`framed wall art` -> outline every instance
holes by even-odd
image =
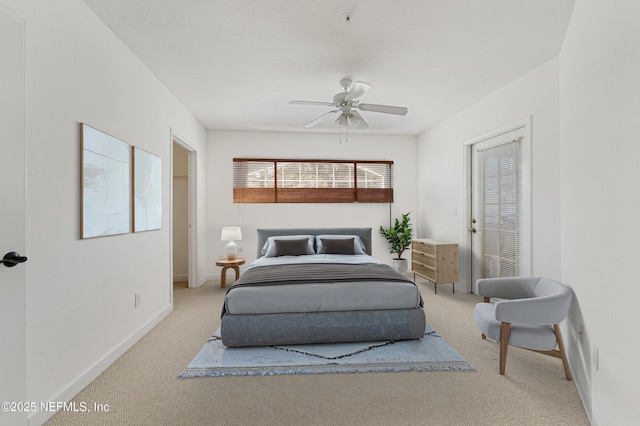
[[[83,239],[128,233],[131,229],[131,149],[129,144],[80,122],[81,185],[80,192],[81,205],[80,222],[80,238]]]
[[[132,199],[134,232],[154,230],[162,228],[162,193],[161,189],[162,173],[162,163],[161,158],[137,147],[132,147],[133,163],[133,185],[134,189]]]

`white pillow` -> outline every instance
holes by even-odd
[[[286,236],[276,236],[268,237],[261,251],[264,257],[275,257],[276,253],[276,249],[274,240],[299,239],[308,238],[307,250],[307,254],[315,254],[314,245],[314,235],[288,235]]]
[[[360,255],[367,254],[364,244],[359,236],[355,235],[344,235],[334,234],[330,235],[324,234],[326,235],[318,235],[315,237],[316,253],[321,254],[323,253],[322,239],[341,239],[354,238],[354,251],[356,255]]]

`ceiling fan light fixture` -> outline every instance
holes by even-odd
[[[370,84],[360,81],[352,82],[351,77],[345,77],[340,82],[345,91],[334,95],[332,102],[305,101],[294,100],[289,102],[290,104],[303,105],[311,105],[330,106],[336,108],[320,116],[305,125],[306,128],[314,127],[329,115],[337,112],[341,112],[334,123],[339,127],[354,127],[360,129],[365,129],[369,127],[364,117],[360,115],[356,109],[363,111],[369,111],[379,113],[398,115],[407,115],[407,108],[403,107],[377,104],[371,104],[361,103],[359,98],[363,95],[371,88]]]
[[[356,111],[352,111],[349,118],[350,118],[349,123],[355,127],[359,129],[365,129],[369,127],[368,125],[362,116]]]

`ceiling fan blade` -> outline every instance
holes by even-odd
[[[383,113],[399,115],[406,115],[409,110],[405,107],[391,106],[387,105],[369,104],[358,104],[357,108],[364,111],[376,112]]]
[[[361,129],[365,129],[369,127],[368,125],[362,116],[356,111],[351,110],[351,114],[350,123],[357,128]]]
[[[289,104],[296,105],[310,105],[329,106],[334,106],[334,103],[330,102],[316,101],[305,101],[293,100],[289,102]]]
[[[363,82],[356,81],[351,87],[350,92],[346,95],[345,100],[352,101],[357,99],[366,93],[372,86],[367,83]]]
[[[341,111],[339,110],[332,110],[320,116],[312,121],[308,123],[303,127],[308,128],[309,128],[313,127],[325,119],[325,117],[336,112]]]

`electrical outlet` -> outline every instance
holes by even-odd
[[[134,296],[134,307],[137,308],[140,306],[141,302],[141,292],[136,292]]]

